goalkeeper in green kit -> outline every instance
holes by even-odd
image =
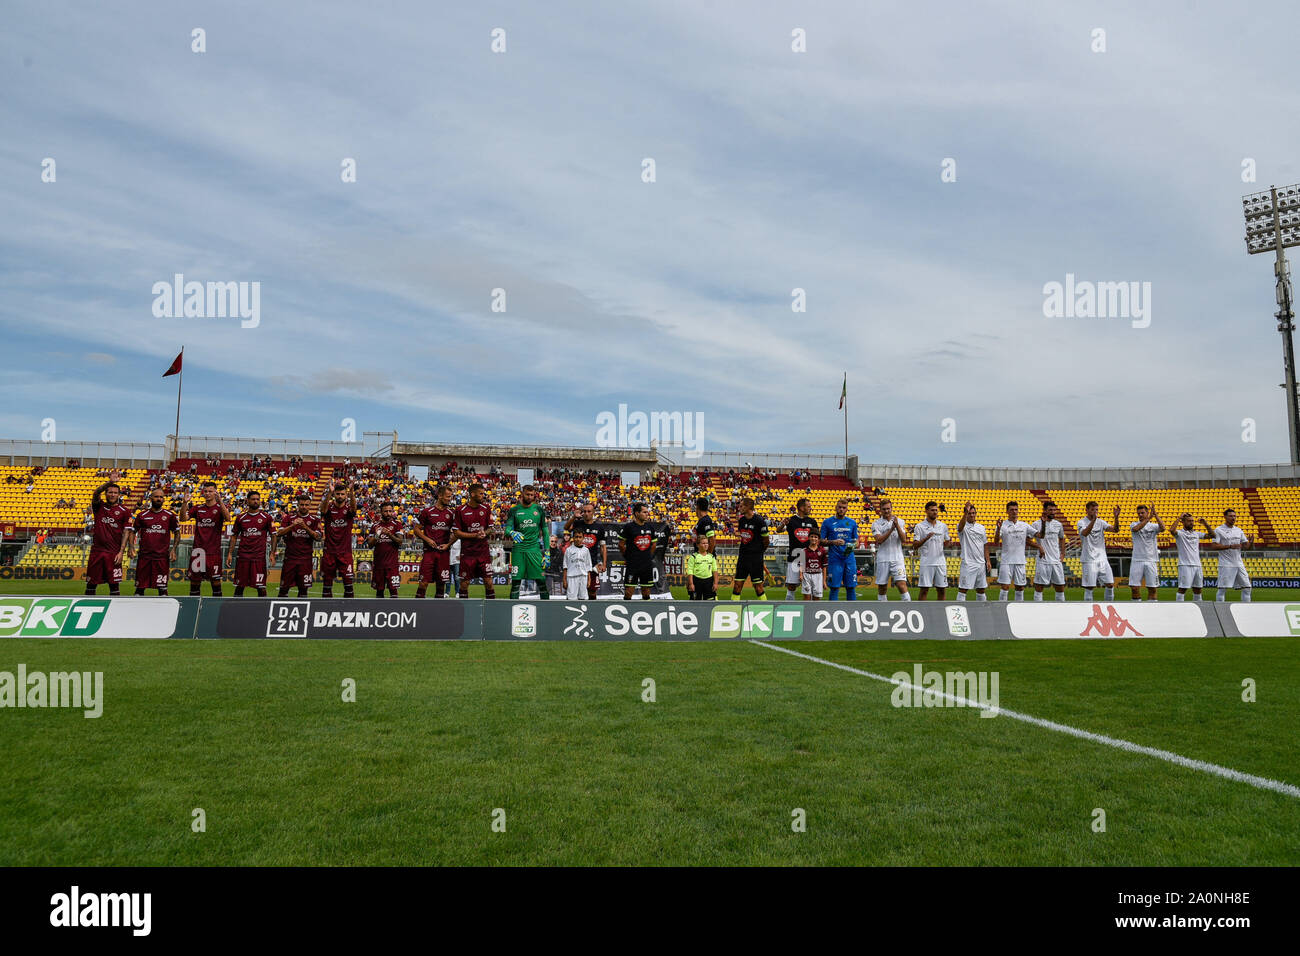
[[[546,548],[549,537],[549,530],[544,509],[537,501],[537,491],[533,485],[525,485],[521,490],[521,502],[510,508],[503,523],[503,531],[513,542],[512,557],[513,573],[510,592],[510,599],[518,599],[522,580],[534,580],[538,582],[539,597],[543,600],[549,600],[549,591],[545,573]]]

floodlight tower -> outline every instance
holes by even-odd
[[[1298,398],[1295,366],[1293,297],[1289,265],[1284,253],[1284,248],[1300,245],[1300,184],[1283,187],[1271,187],[1269,191],[1243,196],[1243,209],[1246,227],[1246,241],[1248,254],[1275,252],[1275,293],[1278,310],[1275,314],[1284,345],[1284,363],[1291,460],[1292,464],[1300,465],[1300,402]]]

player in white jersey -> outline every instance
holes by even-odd
[[[937,600],[945,601],[947,584],[946,563],[944,547],[948,540],[948,530],[945,522],[938,519],[939,505],[931,500],[925,507],[926,518],[915,525],[912,530],[914,549],[919,551],[919,570],[918,585],[920,589],[919,600],[925,600],[931,586],[935,587]]]
[[[1065,601],[1064,567],[1062,559],[1066,534],[1064,525],[1056,518],[1056,505],[1048,500],[1043,506],[1042,517],[1029,526],[1029,536],[1039,551],[1034,579],[1035,601],[1042,601],[1044,588],[1048,584],[1053,585],[1056,601]]]
[[[1018,502],[1011,501],[1006,504],[1007,518],[999,520],[995,530],[994,545],[1000,548],[999,556],[998,581],[1001,588],[1001,600],[1008,600],[1010,589],[1014,585],[1017,601],[1023,601],[1025,587],[1027,582],[1025,549],[1030,525],[1018,519]]]
[[[966,502],[957,531],[957,537],[960,547],[960,560],[957,590],[957,601],[966,601],[970,588],[976,591],[978,601],[986,601],[990,548],[985,527],[976,521],[976,508],[972,502]]]
[[[1204,519],[1197,519],[1204,528],[1204,532],[1195,530],[1192,516],[1185,512],[1180,516],[1179,525],[1174,531],[1178,557],[1178,588],[1175,601],[1184,602],[1187,589],[1191,588],[1197,601],[1202,600],[1203,572],[1200,554],[1200,539],[1212,537],[1211,530]]]
[[[1140,504],[1137,509],[1137,520],[1130,525],[1132,540],[1132,557],[1128,581],[1132,600],[1141,600],[1139,590],[1145,581],[1147,588],[1147,601],[1157,601],[1158,571],[1158,535],[1166,529],[1152,508]]]
[[[1093,601],[1095,586],[1099,583],[1105,585],[1104,598],[1108,602],[1114,600],[1114,579],[1106,551],[1105,533],[1117,529],[1120,512],[1118,505],[1114,509],[1114,525],[1099,517],[1099,505],[1095,500],[1086,503],[1085,518],[1079,520],[1076,526],[1081,542],[1081,574],[1085,601]]]
[[[1251,602],[1252,585],[1244,565],[1242,550],[1251,547],[1253,542],[1236,523],[1236,511],[1228,508],[1224,513],[1224,522],[1214,530],[1215,549],[1218,553],[1218,575],[1216,601],[1225,601],[1226,589],[1239,588],[1242,602]]]
[[[903,601],[910,601],[904,561],[903,539],[906,532],[904,522],[893,514],[891,501],[883,498],[880,502],[880,516],[871,523],[871,532],[876,548],[874,577],[877,583],[877,601],[886,601],[890,580],[894,581]]]

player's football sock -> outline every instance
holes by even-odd
[[[906,592],[901,595],[903,601],[911,602],[913,600],[911,592]]]
[[[1104,599],[1109,602],[1114,600],[1114,587],[1106,587],[1104,590]]]
[[[856,601],[856,587],[846,587],[846,594],[847,600],[852,601]]]
[[[1039,591],[1035,591],[1034,601],[1039,602],[1043,602],[1043,594]]]
[[[307,597],[308,593],[308,588],[303,586],[299,586],[297,590],[297,595],[299,598],[303,598]]]
[[[1176,593],[1175,602],[1185,602],[1185,593],[1181,591]]]
[[[832,589],[831,589],[829,597],[830,601],[836,601],[839,597],[839,588],[837,587]]]
[[[539,598],[542,600],[549,600],[550,598],[549,586],[545,579],[539,582]]]
[[[190,587],[189,596],[194,597],[200,596],[200,582],[194,581],[196,582],[191,582]]]
[[[120,587],[117,585],[110,585],[109,590],[110,596],[120,596]]]
[[[485,599],[491,600],[495,599],[495,591],[493,585],[485,583]]]
[[[1218,588],[1216,594],[1216,602],[1225,602],[1226,591],[1222,588]]]
[[[346,598],[354,598],[355,595],[353,585],[349,583],[345,583],[343,597]]]
[[[1008,601],[1009,593],[1007,590],[1000,590],[999,600],[1004,601]]]
[[[268,595],[267,589],[264,587],[258,587],[257,592],[259,597],[266,598]]]
[[[1022,590],[1016,592],[1016,601],[1020,602],[1024,602],[1024,591]]]
[[[288,584],[281,584],[278,590],[277,597],[282,598],[287,597],[289,588]]]
[[[512,600],[516,600],[519,598],[521,583],[520,581],[516,580],[512,582],[509,593],[509,598]]]
[[[1055,600],[1058,602],[1064,602],[1066,599],[1064,591],[1058,591],[1055,595]]]
[[[965,602],[967,599],[967,593],[963,591],[958,591],[956,597],[957,601],[961,602]]]
[[[1249,603],[1253,599],[1251,598],[1252,588],[1246,588],[1241,590],[1241,601]]]
[[[756,590],[756,600],[767,600],[764,590]]]
[[[423,584],[417,587],[416,598],[425,598],[427,590],[427,586]]]
[[[332,586],[328,584],[323,586],[322,593],[322,598],[332,598]]]
[[[1084,588],[1084,601],[1092,601],[1094,598],[1094,590],[1090,588]]]
[[[987,596],[986,592],[977,592],[977,600],[981,602],[987,602]]]
[[[135,587],[133,596],[145,596],[145,589],[139,587]]]
[[[85,587],[84,594],[87,595],[93,595],[95,592],[95,586],[87,583]]]

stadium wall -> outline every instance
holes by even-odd
[[[536,641],[895,640],[1006,640],[1236,637],[1300,637],[1300,605],[1281,602],[1240,603],[940,602],[758,602],[620,601],[390,600],[295,598],[117,598],[87,597],[7,597],[0,600],[0,638],[470,640]]]
[[[859,484],[868,487],[961,487],[1055,489],[1116,489],[1223,487],[1250,487],[1300,484],[1300,466],[1288,464],[1155,467],[1077,468],[981,467],[937,465],[897,465],[861,464],[857,471]]]

